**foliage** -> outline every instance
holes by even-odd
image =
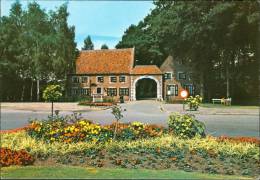
[[[112,107],[112,112],[111,112],[114,116],[116,120],[115,126],[114,129],[114,135],[113,139],[115,139],[117,134],[119,120],[123,118],[122,110],[121,106],[117,105],[116,105]]]
[[[205,1],[200,0],[192,2],[178,1],[154,1],[155,7],[147,16],[136,25],[131,25],[126,29],[121,41],[115,46],[118,48],[135,47],[136,55],[136,64],[155,64],[160,66],[168,55],[172,55],[176,61],[181,61],[192,69],[193,74],[192,81],[196,83],[201,96],[208,101],[212,98],[226,96],[230,96],[234,99],[247,101],[251,101],[258,96],[257,76],[252,73],[257,71],[258,64],[257,57],[257,42],[256,38],[259,31],[258,24],[260,18],[259,9],[259,2],[255,1],[220,1]],[[211,76],[207,75],[210,70]],[[240,35],[245,33],[245,37]],[[174,42],[169,40],[174,38]]]
[[[82,50],[93,50],[94,48],[94,44],[93,44],[90,36],[87,36],[84,40],[84,48],[83,46]]]
[[[225,141],[232,142],[242,142],[251,143],[255,144],[260,145],[260,140],[259,138],[251,137],[233,137],[225,136],[221,136],[217,138],[217,141],[222,142],[227,142]]]
[[[112,112],[111,112],[114,116],[117,121],[118,121],[123,118],[122,110],[121,106],[113,106],[112,108]]]
[[[103,128],[101,128],[101,126],[97,124],[93,124],[91,121],[83,119],[77,120],[72,123],[69,123],[65,120],[64,119],[57,117],[53,120],[49,120],[41,122],[42,121],[32,121],[31,125],[32,126],[27,129],[28,134],[33,137],[37,139],[42,139],[46,142],[50,143],[57,142],[71,143],[74,142],[74,143],[83,141],[96,143],[97,142],[105,142],[110,140],[111,138],[112,132]]]
[[[79,100],[81,101],[77,104],[81,105],[94,106],[109,106],[116,105],[116,99],[112,97],[103,97],[103,101],[101,102],[92,102],[93,99],[90,97],[85,97]]]
[[[140,122],[133,122],[129,124],[118,123],[117,130],[117,140],[124,140],[122,141],[129,140],[134,140],[153,137],[158,137],[166,133],[167,130],[161,126],[156,125],[152,125],[144,124]],[[114,124],[104,126],[111,130],[115,129],[116,123],[112,123]]]
[[[1,147],[0,150],[0,158],[1,156],[0,165],[2,167],[13,165],[29,165],[33,164],[34,160],[34,158],[24,150],[17,150],[19,151],[12,150],[8,148],[5,148]]]
[[[190,110],[195,110],[196,111],[197,110],[199,106],[202,101],[202,97],[201,97],[198,95],[194,96],[196,97],[191,96],[186,99],[185,98],[185,103],[187,103],[189,107]]]
[[[112,106],[115,104],[108,102],[88,102],[82,101],[78,103],[78,105],[93,106]]]
[[[75,39],[75,30],[74,26],[69,26],[67,22],[68,15],[66,3],[62,5],[54,11],[49,11],[48,13],[35,2],[28,3],[27,8],[22,8],[22,5],[17,1],[11,7],[9,16],[4,16],[0,17],[0,34],[1,38],[0,43],[0,70],[3,76],[2,80],[5,85],[3,92],[4,100],[33,100],[34,98],[36,81],[40,82],[38,89],[42,92],[42,88],[40,86],[50,82],[64,82],[67,74],[73,72],[74,68],[74,60],[77,54]],[[11,79],[13,83],[8,83]]]
[[[52,101],[50,102],[57,101],[62,95],[61,90],[61,86],[59,85],[50,85],[46,87],[46,88],[43,92],[43,99],[45,99],[47,101]]]
[[[42,165],[50,165],[50,158],[53,165],[66,164],[80,164],[81,166],[126,168],[173,169],[180,169],[186,171],[200,171],[209,173],[240,174],[253,176],[258,175],[259,159],[259,146],[253,143],[239,142],[231,142],[227,141],[223,142],[218,141],[216,137],[207,137],[202,139],[197,137],[190,139],[184,139],[168,134],[159,137],[140,139],[132,141],[113,141],[109,143],[105,143],[99,144],[91,142],[66,143],[60,142],[47,143],[41,140],[37,140],[29,136],[25,131],[21,132],[1,135],[1,146],[10,148],[16,150],[25,149],[36,157],[40,161]]]
[[[38,140],[42,139],[46,142],[51,143],[56,142],[73,143],[82,142],[105,143],[111,141],[114,134],[116,123],[110,125],[102,126],[98,124],[95,124],[88,120],[82,118],[76,114],[71,116],[61,117],[57,115],[52,119],[41,121],[33,120],[27,130],[28,134],[32,137]],[[152,125],[146,125],[138,122],[134,122],[130,124],[118,124],[117,135],[118,140],[131,140],[150,137],[157,137],[162,135],[166,130],[160,126]]]
[[[204,137],[205,135],[205,124],[195,119],[195,116],[190,114],[186,114],[182,115],[178,113],[174,113],[169,116],[168,123],[169,128],[172,129],[174,134],[182,138],[188,139],[186,138],[192,138],[196,136]]]
[[[104,97],[103,98],[103,102],[106,102],[115,104],[117,102],[116,99],[116,98],[108,96]]]
[[[109,48],[106,44],[102,44],[101,49],[109,49]]]
[[[80,163],[83,166],[106,167],[141,168],[166,168],[181,169],[187,171],[198,171],[220,173],[229,173],[242,174],[246,174],[252,176],[258,174],[259,148],[258,144],[243,142],[231,142],[227,141],[221,142],[216,137],[207,137],[202,139],[197,137],[190,139],[184,139],[168,134],[158,137],[141,139],[126,141],[113,141],[109,143],[82,142],[72,143],[56,142],[50,143],[30,137],[25,131],[9,134],[1,134],[1,146],[10,148],[14,150],[25,149],[41,161],[42,164],[50,165],[49,158],[56,161],[56,163],[74,164]],[[132,126],[135,129],[143,129],[143,124],[133,122]],[[247,167],[245,172],[243,167]],[[125,124],[121,126],[128,127]]]

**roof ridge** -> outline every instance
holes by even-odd
[[[82,50],[79,52],[88,52],[101,51],[122,51],[131,50],[134,48],[124,48],[118,49],[114,48],[116,49],[101,49],[87,50]]]
[[[134,67],[139,66],[156,66],[159,67],[156,65],[137,65]]]

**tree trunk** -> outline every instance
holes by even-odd
[[[117,131],[118,127],[118,121],[117,119],[114,131],[114,135],[113,140],[117,139],[116,138]]]
[[[52,121],[53,119],[53,101],[50,103],[52,104],[51,111]]]
[[[202,98],[203,100],[204,98],[204,74],[205,73],[201,72],[200,77],[200,95]]]
[[[230,77],[229,71],[229,67],[227,62],[226,69],[226,95],[228,99],[230,96],[230,80],[229,75]]]
[[[23,83],[22,87],[21,100],[22,101],[24,101],[24,96],[25,84]]]
[[[37,100],[39,103],[40,95],[40,83],[38,78],[37,80]]]
[[[33,100],[33,79],[31,82],[30,96],[31,103]]]

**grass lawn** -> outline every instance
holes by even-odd
[[[234,108],[249,109],[257,109],[260,107],[256,106],[248,106],[236,105],[226,106],[222,104],[216,104],[208,103],[204,103],[200,105],[201,107],[212,108]]]
[[[250,179],[250,178],[238,176],[231,176],[211,174],[198,173],[192,172],[165,170],[159,170],[137,169],[119,169],[121,168],[116,169],[96,168],[88,168],[72,166],[46,167],[48,166],[31,166],[23,167],[14,166],[8,167],[1,168],[1,179],[4,178],[46,178],[44,179],[51,178],[109,178],[155,178],[153,179],[160,178],[183,179],[192,179],[190,178],[199,179]]]

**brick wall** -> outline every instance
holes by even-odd
[[[168,56],[167,58],[161,66],[160,69],[164,74],[167,73],[172,73],[172,75],[170,79],[164,79],[163,88],[163,95],[164,99],[168,98],[169,99],[172,101],[176,100],[177,101],[182,100],[184,99],[180,96],[180,92],[185,89],[183,85],[194,85],[190,77],[191,70],[186,66],[179,61],[174,60],[172,56]],[[178,87],[178,94],[170,95],[167,94],[167,86],[169,86],[170,85],[177,85]],[[179,79],[179,73],[185,73],[186,77],[185,79]]]
[[[119,93],[120,89],[118,88],[128,88],[129,90],[129,94],[128,96],[124,96],[124,100],[129,100],[130,92],[130,76],[128,75],[114,75],[110,74],[112,75],[79,75],[71,76],[70,79],[71,88],[83,88],[90,89],[91,93],[91,94],[95,94],[99,93],[97,92],[98,88],[104,96],[108,96],[108,88],[116,88],[116,96],[114,96],[118,101],[119,99]],[[82,77],[88,77],[86,82],[83,82],[73,83],[72,77],[80,77],[82,80]],[[121,76],[125,76],[125,82],[119,82],[119,77]],[[111,76],[116,77],[116,82],[111,82],[110,79]],[[103,77],[103,82],[98,82],[98,77]]]

